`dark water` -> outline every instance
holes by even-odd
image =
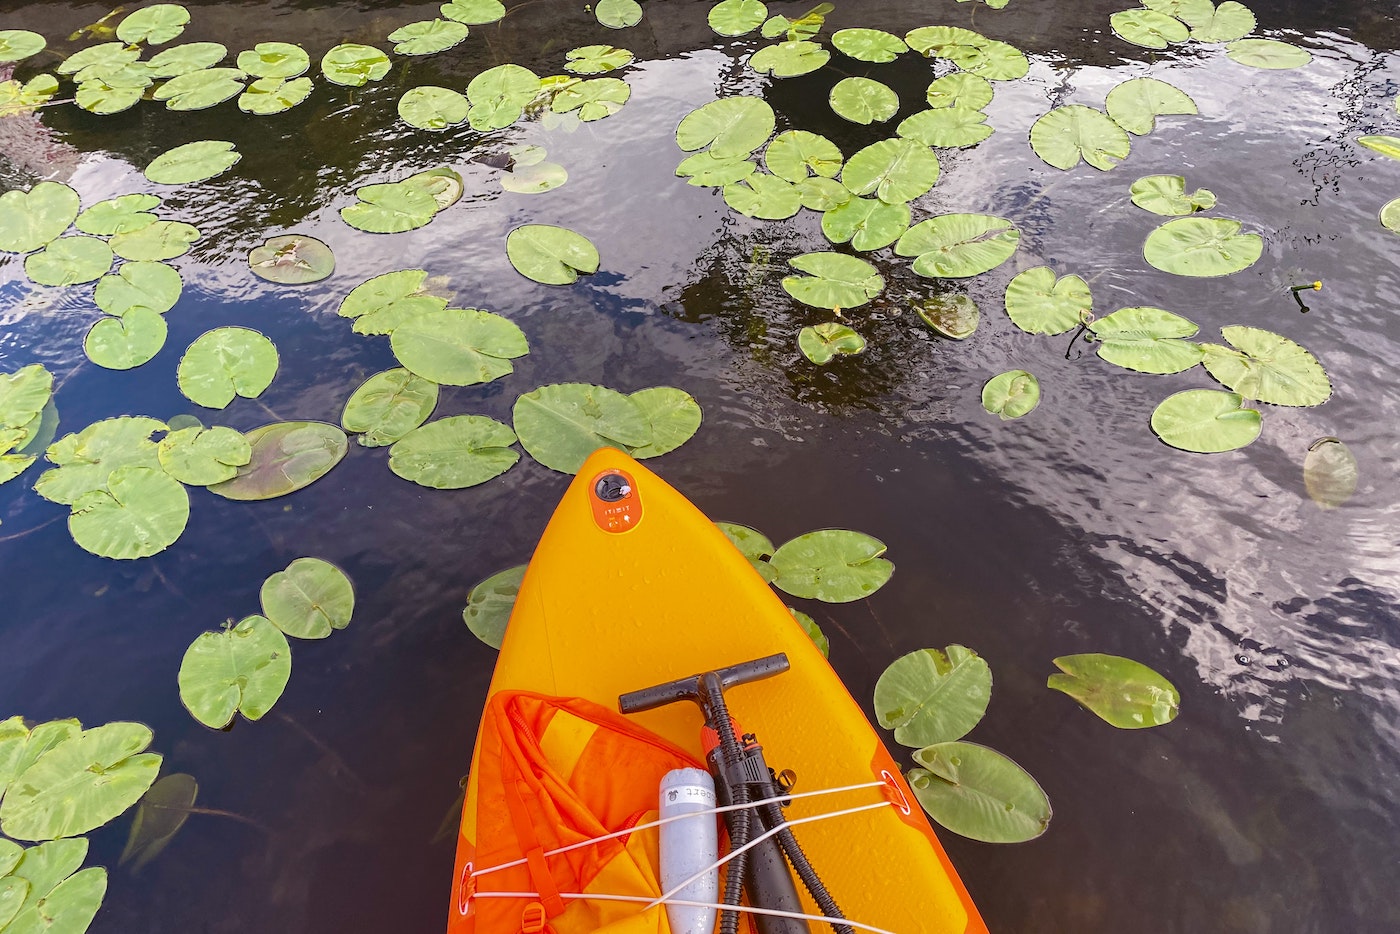
[[[217,421],[245,430],[277,417],[338,420],[343,401],[367,375],[395,364],[386,339],[356,337],[334,308],[365,277],[414,265],[446,278],[459,306],[490,308],[517,320],[532,342],[515,375],[484,387],[445,390],[437,413],[508,416],[516,395],[553,381],[682,386],[700,399],[707,417],[696,439],[653,465],[713,516],[757,526],[777,541],[826,525],[859,529],[885,540],[898,569],[889,586],[859,605],[805,605],[831,637],[833,663],[859,698],[899,653],[962,642],[988,658],[997,682],[988,716],[970,738],[1007,752],[1041,780],[1057,811],[1048,834],[1026,845],[994,847],[945,836],[946,846],[993,931],[1353,932],[1400,930],[1400,632],[1397,498],[1400,239],[1379,227],[1377,210],[1400,193],[1400,166],[1354,144],[1364,133],[1400,133],[1400,21],[1390,3],[1254,3],[1259,31],[1311,49],[1311,65],[1284,73],[1250,70],[1199,44],[1157,55],[1112,37],[1107,16],[1127,3],[840,3],[828,26],[964,25],[1015,43],[1033,58],[1028,78],[998,85],[987,142],[943,158],[944,174],[915,217],[956,210],[1003,214],[1023,230],[1022,248],[1004,268],[960,284],[983,308],[981,329],[962,345],[932,339],[901,301],[936,287],[883,254],[888,291],[856,320],[871,346],[865,357],[818,370],[796,352],[796,329],[819,320],[780,290],[787,258],[824,244],[815,214],[777,223],[748,220],[674,177],[676,121],[720,91],[765,94],[787,125],[829,134],[847,154],[888,132],[844,124],[824,104],[840,68],[890,83],[912,113],[931,74],[922,59],[871,68],[839,57],[816,75],[774,83],[743,68],[750,40],[717,40],[704,24],[709,2],[649,2],[643,24],[617,34],[600,28],[580,4],[535,0],[448,53],[397,65],[384,81],[354,92],[324,84],[288,115],[246,119],[232,105],[180,115],[150,103],[105,119],[63,105],[0,127],[0,188],[66,179],[88,202],[149,187],[138,170],[168,147],[205,137],[236,141],[244,161],[216,181],[167,191],[164,213],[196,223],[206,235],[179,265],[187,283],[162,354],[135,373],[105,372],[85,362],[80,340],[97,313],[88,290],[32,287],[13,256],[0,261],[0,371],[42,361],[58,376],[63,433],[118,414],[206,414],[179,396],[173,373],[183,347],[215,325],[255,326],[276,340],[283,366],[267,394],[232,404]],[[69,540],[61,509],[31,492],[36,469],[0,489],[0,715],[150,723],[167,769],[197,776],[201,804],[244,817],[194,816],[163,856],[138,875],[116,869],[94,932],[435,931],[444,923],[457,796],[494,654],[467,633],[459,614],[474,581],[527,557],[567,479],[528,461],[479,489],[432,492],[392,476],[385,451],[353,447],[345,461],[317,485],[286,499],[243,505],[193,489],[190,528],[170,551],[126,564],[90,557]],[[1136,376],[1016,330],[999,310],[1014,272],[1043,262],[1091,281],[1097,312],[1150,303],[1191,316],[1208,340],[1229,323],[1274,329],[1309,347],[1328,367],[1337,395],[1320,409],[1267,409],[1261,440],[1239,453],[1195,457],[1158,444],[1146,425],[1154,405],[1174,390],[1213,385],[1203,374]],[[260,581],[303,554],[346,568],[360,596],[352,626],[324,642],[297,642],[291,684],[269,717],[219,734],[198,726],[180,706],[174,675],[197,633],[256,611]],[[419,83],[459,88],[487,66],[511,60],[553,74],[569,47],[611,41],[637,53],[632,99],[617,115],[567,134],[527,123],[495,135],[417,132],[394,118],[398,96]],[[1028,150],[1029,124],[1056,103],[1100,104],[1109,87],[1144,73],[1176,83],[1199,103],[1200,117],[1165,117],[1114,172],[1050,170]],[[1180,172],[1267,240],[1262,261],[1229,279],[1190,280],[1155,272],[1139,252],[1156,219],[1127,203],[1133,178]],[[342,40],[374,43],[437,4],[198,3],[184,40],[301,42],[314,58]],[[1182,690],[1182,716],[1164,729],[1119,733],[1043,685],[1054,656],[1082,652],[1126,654],[1160,670]],[[469,195],[422,230],[378,238],[349,229],[335,216],[358,186],[446,163],[464,173]],[[523,221],[568,225],[599,244],[603,271],[567,289],[532,285],[508,266],[503,235]],[[292,230],[321,237],[336,250],[337,273],[310,287],[282,288],[251,277],[243,256],[267,236]],[[1322,511],[1305,496],[1301,464],[1309,442],[1339,435],[1360,461],[1359,492],[1339,510]],[[491,160],[524,141],[544,145],[571,173],[563,189],[531,197],[500,193]],[[0,28],[35,28],[65,55],[64,36],[108,12],[102,4],[0,2]],[[1003,425],[980,410],[979,385],[1012,366],[1036,372],[1046,396],[1029,418]],[[115,867],[130,817],[94,833],[91,862]],[[1283,288],[1317,277],[1327,284],[1303,316]]]

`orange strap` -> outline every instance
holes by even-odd
[[[528,870],[547,916],[552,918],[564,912],[565,906],[545,859],[543,846],[539,842],[525,804],[519,782],[506,782],[506,800],[517,835],[524,847]]]

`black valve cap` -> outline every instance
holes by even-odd
[[[619,474],[611,473],[600,477],[595,485],[595,493],[600,500],[611,503],[619,501],[629,496],[632,490],[626,478]]]

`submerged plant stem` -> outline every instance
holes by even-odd
[[[6,542],[19,539],[61,520],[64,516],[58,515],[38,525],[16,533],[0,537],[0,543]]]
[[[202,807],[170,805],[151,802],[145,802],[143,806],[151,808],[174,811],[187,814],[223,817],[245,824],[257,830],[264,835],[270,837],[274,834],[272,830],[260,822],[252,818],[226,810]]]

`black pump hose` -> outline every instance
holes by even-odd
[[[732,765],[741,759],[742,751],[732,727],[721,690],[710,690],[709,700],[720,742],[719,748],[726,764]],[[737,906],[740,902],[748,855],[748,851],[742,851],[728,862],[723,904]],[[731,850],[737,850],[749,843],[751,810],[746,806],[727,813]],[[730,909],[721,911],[719,934],[737,934],[741,913]],[[747,784],[739,783],[737,787],[726,789],[731,800],[722,802],[727,805],[747,805],[752,801]]]
[[[786,826],[786,820],[778,803],[770,803],[760,807],[764,818],[771,827],[781,827],[775,835],[794,870],[826,918],[846,919],[844,915],[806,856],[791,829]],[[852,927],[832,922],[831,926],[839,934],[854,934]]]

